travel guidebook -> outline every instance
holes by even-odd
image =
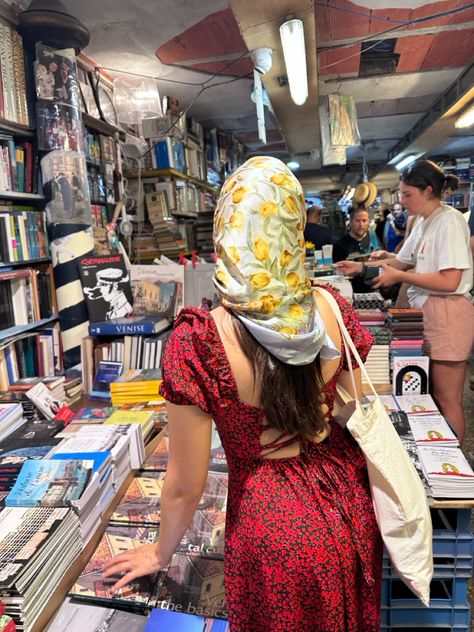
[[[116,524],[126,524],[159,525],[161,516],[160,508],[161,502],[161,494],[165,476],[165,472],[152,472],[147,472],[135,477],[126,491],[121,501],[110,518],[110,522]]]
[[[134,314],[163,315],[168,318],[174,318],[184,305],[184,265],[174,264],[146,265],[132,265],[130,269],[134,301]]]
[[[86,257],[80,260],[79,269],[83,291],[88,311],[90,322],[97,322],[126,317],[132,313],[133,300],[129,273],[125,266],[124,258],[120,255],[93,257]]]
[[[70,505],[72,501],[80,498],[90,478],[92,462],[75,460],[55,460],[43,459],[27,461],[23,466],[15,484],[5,501],[6,507],[65,507]]]
[[[157,334],[162,332],[171,327],[171,321],[161,315],[155,316],[143,316],[129,315],[131,316],[120,318],[116,318],[104,321],[92,322],[89,325],[89,335],[93,336],[98,335],[142,335]]]

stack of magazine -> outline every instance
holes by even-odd
[[[18,630],[29,630],[49,600],[74,560],[82,550],[78,518],[72,510],[63,508],[4,508],[0,515],[0,598],[4,605],[6,613],[13,618]]]

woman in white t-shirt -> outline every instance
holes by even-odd
[[[418,160],[401,175],[400,190],[402,203],[409,213],[420,217],[396,257],[376,264],[384,271],[374,279],[373,287],[378,288],[404,282],[409,285],[408,296],[411,307],[423,309],[424,319],[424,350],[430,357],[431,391],[442,413],[455,430],[461,444],[465,433],[465,418],[462,400],[467,363],[474,340],[474,309],[470,295],[473,278],[473,264],[468,226],[461,213],[455,209],[442,203],[443,192],[449,187],[452,191],[457,188],[458,180],[455,175],[447,175],[433,162],[426,160]],[[360,272],[344,262],[340,267],[348,274]]]

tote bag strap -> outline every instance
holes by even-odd
[[[353,371],[351,355],[355,358],[361,371],[365,381],[367,383],[374,395],[378,397],[374,387],[365,367],[343,321],[339,306],[330,292],[324,290],[324,296],[332,310],[335,316],[339,326],[343,343],[354,390],[355,398],[358,398]],[[318,287],[317,292],[324,288]]]

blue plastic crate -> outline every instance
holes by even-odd
[[[398,608],[394,607],[388,608],[382,608],[381,615],[381,629],[390,630],[403,629],[403,626],[433,630],[446,628],[449,630],[467,630],[470,624],[470,609],[468,605],[464,607],[458,606],[454,608],[433,607],[427,608],[422,607],[418,608]]]
[[[435,607],[452,608],[458,606],[464,606],[468,605],[467,598],[467,589],[470,578],[452,577],[447,578],[434,578],[431,583],[430,590],[430,609]],[[396,578],[387,578],[382,580],[382,589],[381,602],[383,607],[412,608],[421,608],[426,610],[420,601],[400,579]]]
[[[474,552],[474,538],[472,534],[460,535],[450,535],[447,533],[442,534],[437,534],[433,536],[433,555],[443,557],[443,556],[464,557],[472,557]]]
[[[454,555],[450,551],[447,555],[433,555],[434,572],[433,575],[434,578],[444,578],[457,577],[470,578],[473,574],[473,558],[471,555],[467,556]],[[397,574],[389,558],[384,556],[383,560],[382,573],[382,578],[398,578]],[[456,551],[459,548],[455,547]]]
[[[434,536],[446,534],[457,534],[472,535],[471,530],[471,509],[442,508],[430,508]]]

